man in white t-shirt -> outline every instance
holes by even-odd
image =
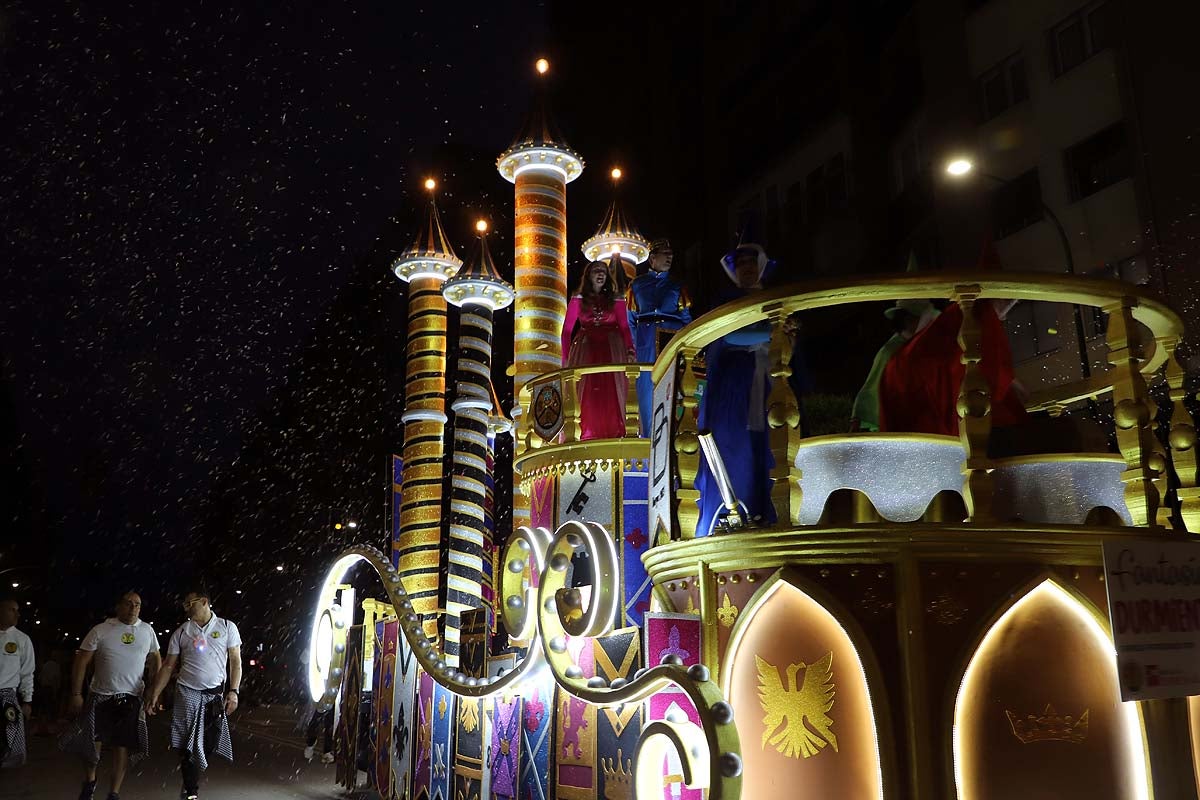
[[[24,765],[26,756],[25,725],[31,714],[35,657],[31,639],[16,627],[20,619],[20,609],[16,598],[0,598],[0,769]]]
[[[172,720],[171,746],[180,752],[183,786],[181,798],[193,800],[197,799],[200,774],[208,767],[207,757],[214,751],[232,762],[232,749],[227,716],[237,709],[242,671],[240,654],[241,638],[237,627],[233,622],[217,617],[211,610],[207,591],[190,591],[184,596],[183,607],[189,618],[170,637],[166,656],[146,699],[148,713],[153,714],[160,710],[158,700],[178,662],[179,666]]]
[[[84,760],[86,777],[79,796],[81,800],[91,800],[95,791],[100,748],[106,746],[113,752],[111,786],[108,800],[118,800],[132,750],[134,763],[148,754],[148,734],[142,700],[144,685],[143,676],[148,666],[157,671],[161,664],[158,639],[150,624],[140,619],[141,599],[136,592],[126,592],[115,607],[116,615],[93,627],[83,639],[73,661],[69,712],[77,721],[60,740],[60,748],[78,755]],[[84,703],[83,684],[89,666],[94,668],[87,703]]]

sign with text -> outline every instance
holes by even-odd
[[[672,369],[654,386],[652,406],[650,476],[650,518],[649,522],[650,540],[652,544],[660,540],[660,533],[670,534],[672,527],[673,474],[671,468],[676,374],[678,369]]]
[[[1185,696],[1200,694],[1200,544],[1180,542],[1104,542],[1103,547],[1105,577],[1122,700],[1128,701]]]

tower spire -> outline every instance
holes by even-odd
[[[620,256],[626,267],[626,271],[632,274],[636,270],[636,266],[647,260],[649,255],[649,242],[629,220],[620,204],[616,190],[623,175],[621,168],[614,167],[610,173],[614,189],[614,196],[602,221],[595,234],[582,244],[581,249],[586,258],[590,261],[607,259],[615,252]]]

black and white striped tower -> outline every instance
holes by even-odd
[[[461,617],[464,612],[487,605],[483,597],[484,561],[491,549],[491,535],[485,514],[487,487],[490,479],[489,460],[490,427],[495,414],[491,379],[493,312],[510,304],[513,299],[513,288],[499,277],[487,246],[486,223],[481,221],[476,225],[479,236],[476,246],[466,265],[442,288],[446,301],[460,308],[459,333],[453,422],[453,462],[450,509],[449,541],[447,551],[446,612],[444,630],[444,651],[446,663],[454,667],[459,665]]]

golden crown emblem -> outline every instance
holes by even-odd
[[[604,800],[626,800],[633,797],[633,775],[631,759],[622,761],[622,750],[618,747],[615,763],[613,758],[601,758],[600,761],[605,779]]]
[[[1005,710],[1015,737],[1024,744],[1041,741],[1062,741],[1079,744],[1085,740],[1088,732],[1090,709],[1085,709],[1077,719],[1069,715],[1059,715],[1051,704],[1047,704],[1040,715],[1028,714],[1022,717]]]

